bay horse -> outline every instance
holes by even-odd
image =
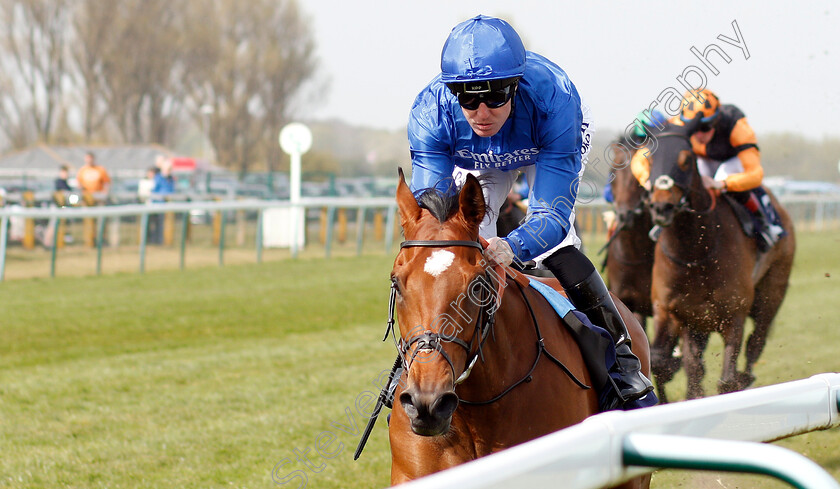
[[[759,253],[754,238],[744,233],[730,200],[704,188],[689,138],[700,120],[681,126],[669,124],[655,135],[658,145],[651,153],[651,212],[654,223],[662,227],[655,251],[651,294],[656,337],[651,347],[653,373],[660,385],[672,379],[675,363],[667,361],[678,339],[682,338],[682,364],[686,371],[688,383],[686,397],[690,399],[704,396],[702,381],[705,372],[702,357],[711,332],[719,332],[724,340],[723,369],[716,388],[720,394],[744,389],[754,381],[753,368],[764,348],[769,331],[787,290],[795,249],[795,238],[792,220],[772,194],[767,190],[788,234],[766,253]],[[744,336],[746,317],[753,318],[754,328],[746,345],[746,368],[738,372],[737,364]],[[664,390],[658,393],[663,403],[667,401]]]
[[[615,216],[615,222],[605,246],[607,253],[604,262],[609,290],[630,309],[643,328],[647,329],[648,318],[654,315],[651,301],[652,275],[656,242],[649,236],[653,223],[647,203],[648,193],[631,172],[630,165],[632,151],[638,146],[622,135],[611,143],[612,165],[614,178],[611,183]],[[667,371],[672,375],[680,369],[681,359],[673,356],[673,350],[653,349],[650,354],[652,363],[658,365],[661,372]],[[665,403],[663,381],[655,375],[654,380],[661,403]]]
[[[577,344],[553,308],[538,292],[511,278],[516,272],[502,271],[485,261],[479,238],[479,225],[486,211],[480,183],[470,174],[459,193],[450,199],[430,192],[421,196],[422,208],[408,188],[401,172],[396,197],[405,239],[395,260],[391,276],[395,310],[399,324],[399,348],[404,368],[395,393],[389,428],[392,459],[391,482],[395,485],[464,463],[578,423],[598,410],[597,395]],[[649,371],[647,341],[643,330],[627,308],[616,301],[632,337],[632,344],[645,372]],[[619,487],[649,487],[649,474]]]
[[[606,247],[607,254],[605,260],[609,290],[621,300],[634,314],[643,327],[652,313],[650,296],[655,243],[648,235],[653,225],[649,211],[645,204],[645,190],[634,177],[629,167],[631,151],[634,147],[626,138],[622,137],[611,143],[614,179],[611,183],[613,195],[613,206],[615,214],[615,226],[611,231]]]

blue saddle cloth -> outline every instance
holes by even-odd
[[[551,287],[529,276],[530,286],[541,294],[563,319],[570,311],[586,326],[608,340],[606,344],[608,345],[604,352],[604,363],[609,374],[615,381],[621,377],[614,369],[616,358],[615,346],[611,335],[603,328],[592,323],[585,314],[575,309],[574,305],[565,297]],[[650,392],[638,400],[626,403],[622,408],[628,410],[651,406],[658,403],[658,399],[654,393]],[[609,398],[616,395],[611,386],[605,386],[596,386],[599,399],[599,410],[604,411],[603,407],[609,403]]]

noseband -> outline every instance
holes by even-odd
[[[457,337],[445,335],[427,330],[423,334],[412,337],[408,342],[401,337],[398,344],[394,338],[396,348],[402,357],[405,368],[409,369],[418,354],[422,351],[436,351],[444,358],[451,370],[455,385],[462,383],[468,378],[478,359],[483,357],[482,347],[494,323],[495,317],[488,308],[489,300],[486,305],[482,305],[476,320],[474,334],[469,344]],[[483,252],[483,247],[478,241],[458,240],[406,240],[401,243],[400,248],[423,247],[439,248],[450,247],[471,247]],[[468,358],[464,372],[456,380],[454,365],[449,355],[443,347],[441,342],[448,342],[453,343],[461,347],[467,352]],[[389,303],[389,316],[384,341],[390,333],[394,332],[394,319],[395,303],[397,287],[396,282],[392,281]],[[492,279],[488,271],[485,277],[492,290]],[[409,358],[405,358],[414,345],[417,345]]]

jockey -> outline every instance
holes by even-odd
[[[639,112],[634,120],[633,130],[631,134],[635,141],[642,142],[654,129],[663,127],[667,121],[666,117],[660,111],[654,110],[644,110]]]
[[[616,368],[622,380],[614,386],[622,404],[642,398],[652,389],[651,383],[640,371],[640,362],[630,349],[630,336],[597,270],[579,249],[581,242],[574,229],[574,204],[591,142],[593,128],[589,107],[583,104],[573,83],[560,67],[538,54],[526,51],[519,36],[509,24],[501,19],[479,15],[455,26],[444,45],[441,57],[441,72],[417,96],[410,112],[408,135],[412,161],[411,189],[417,198],[429,190],[451,195],[470,173],[480,177],[488,209],[479,231],[491,243],[485,253],[490,260],[507,265],[515,260],[520,264],[536,258],[557,277],[572,303],[594,323],[608,330],[616,344]],[[506,236],[497,238],[496,217],[520,171],[524,172],[530,189],[526,221]]]
[[[625,147],[630,145],[634,148],[637,148],[644,144],[647,137],[655,130],[663,127],[667,120],[665,116],[660,112],[656,110],[643,110],[637,114],[632,125],[619,138],[620,144],[625,145],[623,152],[632,149]],[[616,213],[613,207],[601,213],[607,228],[607,240],[611,238],[618,224]],[[612,182],[614,179],[614,173],[618,168],[614,167],[610,170],[607,181],[603,191],[603,198],[608,204],[613,204],[615,199],[612,186]],[[624,160],[619,167],[620,168],[625,168],[626,160]]]
[[[634,120],[633,129],[627,133],[627,137],[636,145],[642,144],[647,136],[655,129],[663,127],[667,120],[665,116],[660,112],[656,110],[651,111],[647,110],[640,111]],[[603,196],[606,202],[612,203],[614,200],[611,184],[613,179],[611,174],[603,192]]]
[[[766,193],[761,186],[763,174],[755,133],[749,125],[743,112],[732,104],[721,104],[716,95],[707,89],[697,92],[689,91],[684,95],[681,114],[668,121],[681,126],[699,116],[702,120],[698,130],[691,137],[691,144],[697,157],[697,166],[706,188],[726,192],[752,212],[757,225],[756,234],[759,251],[768,251],[785,233]],[[638,151],[631,162],[632,171],[641,184],[649,188],[649,162],[642,151]]]

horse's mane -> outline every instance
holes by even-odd
[[[449,195],[434,188],[429,188],[424,191],[416,198],[419,206],[426,209],[441,223],[446,222],[459,208],[459,200],[460,188],[455,192]],[[483,188],[488,183],[488,176],[481,175],[477,177]],[[495,213],[496,210],[487,208],[486,213]]]

